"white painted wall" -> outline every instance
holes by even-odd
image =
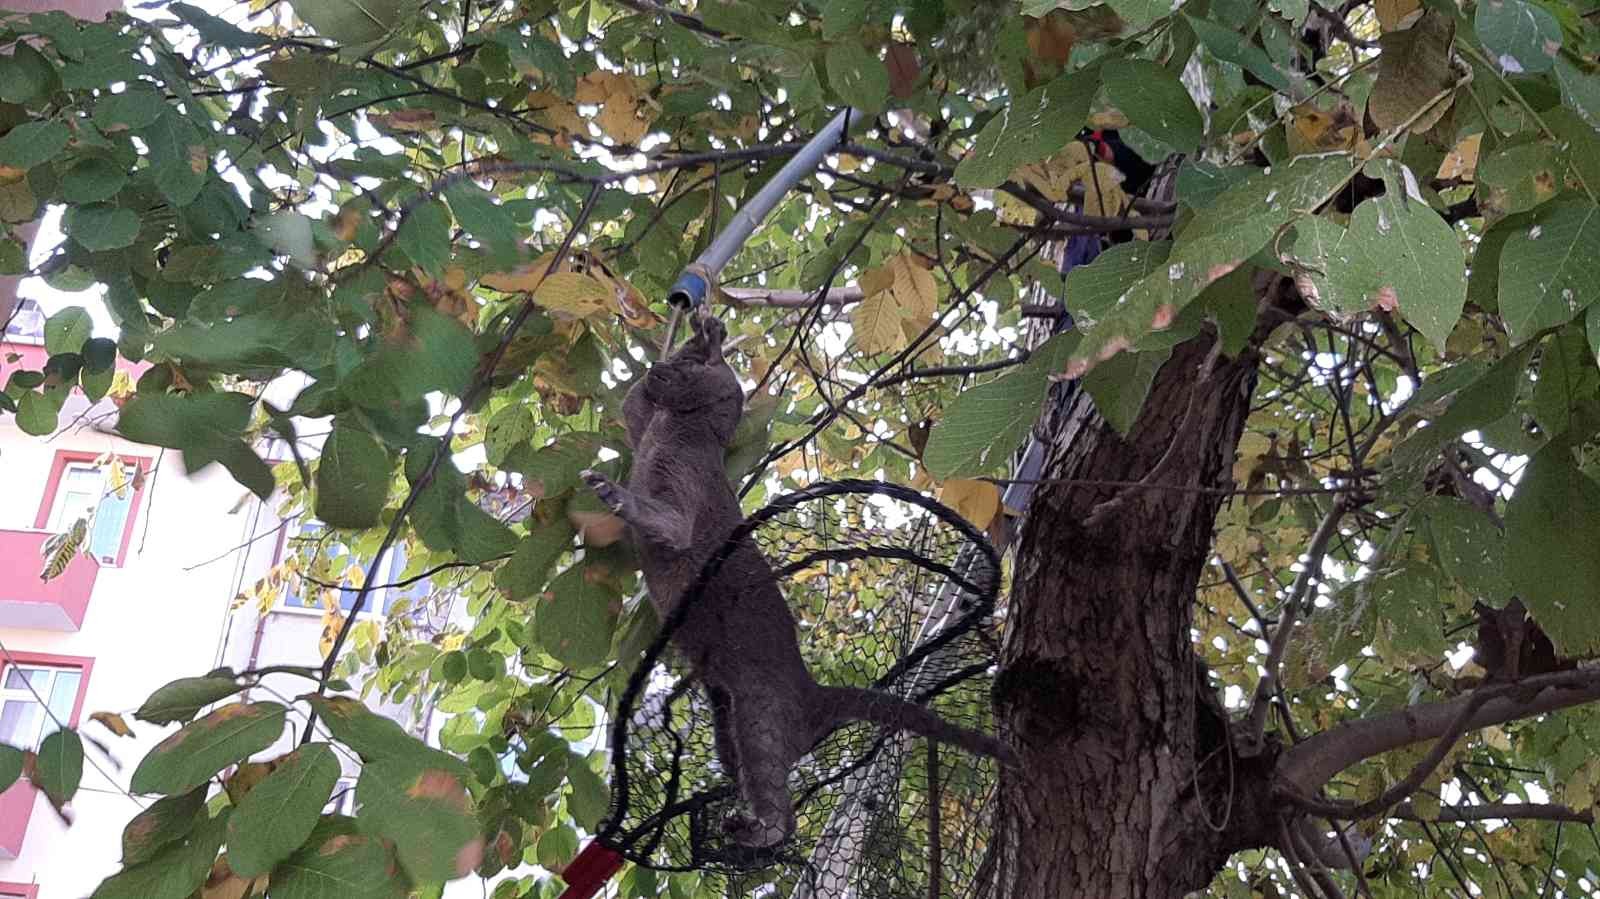
[[[122,792],[139,758],[171,730],[133,722],[136,738],[117,738],[87,718],[91,711],[132,712],[154,689],[179,676],[202,674],[213,667],[225,618],[238,584],[237,556],[227,552],[245,539],[252,502],[235,510],[244,491],[217,465],[188,476],[178,453],[141,446],[92,428],[66,430],[49,439],[22,434],[7,415],[0,423],[0,529],[31,529],[44,495],[55,452],[69,450],[148,456],[157,460],[135,513],[133,535],[123,567],[102,566],[80,632],[62,632],[0,628],[0,640],[9,651],[93,657],[95,661],[85,694],[81,725],[83,733],[103,741],[122,765],[121,771],[91,746],[86,750],[99,767],[86,766],[82,789],[70,807],[75,821],[67,828],[42,799],[36,801],[19,858],[0,861],[0,881],[39,884],[39,899],[81,899],[118,867],[122,826],[147,802],[137,802]],[[61,420],[70,422],[87,404],[78,396],[68,403]]]

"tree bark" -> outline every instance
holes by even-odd
[[[1231,471],[1256,379],[1258,339],[1236,359],[1207,360],[1214,341],[1204,334],[1175,347],[1126,439],[1100,418],[1087,394],[1058,387],[1037,432],[1050,443],[1041,479],[1147,480],[1141,488],[1088,488],[1060,482],[1041,484],[1023,525],[995,699],[998,719],[1023,761],[1002,779],[1000,895],[1017,899],[1176,897],[1205,887],[1232,851],[1271,839],[1249,832],[1253,800],[1234,789],[1263,779],[1252,768],[1268,761],[1233,758],[1224,717],[1191,644],[1195,585],[1209,557],[1215,521]]]

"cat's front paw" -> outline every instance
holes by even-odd
[[[625,504],[626,497],[622,490],[615,485],[603,475],[595,471],[586,469],[580,472],[580,476],[595,494],[613,513],[620,514]]]

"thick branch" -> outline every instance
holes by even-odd
[[[1391,713],[1345,723],[1315,735],[1285,751],[1279,762],[1275,777],[1280,790],[1308,797],[1338,773],[1365,759],[1412,744],[1444,737],[1466,708],[1482,699],[1475,692],[1451,700],[1414,706]],[[1494,686],[1479,688],[1495,693],[1460,723],[1469,731],[1600,700],[1600,667],[1586,666],[1577,670],[1534,676],[1520,681],[1513,692]]]

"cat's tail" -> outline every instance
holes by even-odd
[[[855,721],[866,721],[891,729],[907,731],[981,755],[995,758],[1008,765],[1016,765],[1017,757],[1013,749],[995,736],[950,723],[928,708],[880,691],[856,688],[820,686],[819,691],[819,706],[823,711],[826,723],[822,730],[824,735],[845,724]]]

